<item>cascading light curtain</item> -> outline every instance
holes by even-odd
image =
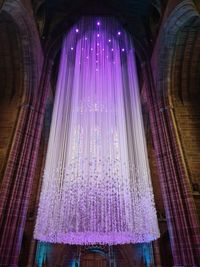
[[[153,195],[143,125],[136,67],[133,44],[130,37],[114,18],[103,18],[85,17],[80,20],[64,38],[52,121],[40,200],[35,229],[35,238],[41,241],[74,244],[115,244],[148,242],[158,237],[159,233]]]

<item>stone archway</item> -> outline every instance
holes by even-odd
[[[98,253],[94,253],[90,252],[91,253],[88,253],[84,256],[82,258],[80,263],[82,267],[94,267],[92,266],[99,267],[107,267],[108,265],[106,258],[102,255]]]

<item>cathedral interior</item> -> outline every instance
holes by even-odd
[[[200,0],[37,0],[0,0],[0,167],[1,171],[0,182],[0,267],[11,267],[111,267],[200,267],[200,112]],[[42,242],[34,238],[34,230],[39,202],[48,143],[59,70],[63,37],[83,16],[114,17],[131,37],[134,42],[137,71],[143,119],[154,198],[160,234],[159,238],[150,242],[129,244],[91,244],[85,245]]]

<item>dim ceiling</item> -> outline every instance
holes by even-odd
[[[98,12],[98,6],[100,8],[99,12],[102,12],[102,9],[100,7],[104,6],[106,8],[111,11],[117,12],[134,15],[138,15],[147,16],[149,13],[150,7],[152,3],[158,2],[159,1],[143,0],[101,0],[97,1],[93,0],[72,0],[74,1],[68,0],[46,0],[46,5],[47,9],[60,10],[69,10],[67,11],[78,9],[80,12],[82,8],[83,10],[87,7],[93,6],[95,8],[96,5],[96,12]]]

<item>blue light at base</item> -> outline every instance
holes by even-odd
[[[153,261],[152,246],[152,244],[150,243],[145,243],[143,244],[142,245],[143,256],[144,262],[146,267],[150,267],[152,265]]]
[[[45,262],[46,264],[47,259],[47,255],[50,254],[52,249],[51,244],[44,242],[38,242],[37,245],[36,258],[35,260],[38,267],[42,267]]]
[[[70,267],[76,267],[76,263],[74,259],[73,259],[70,264]]]

